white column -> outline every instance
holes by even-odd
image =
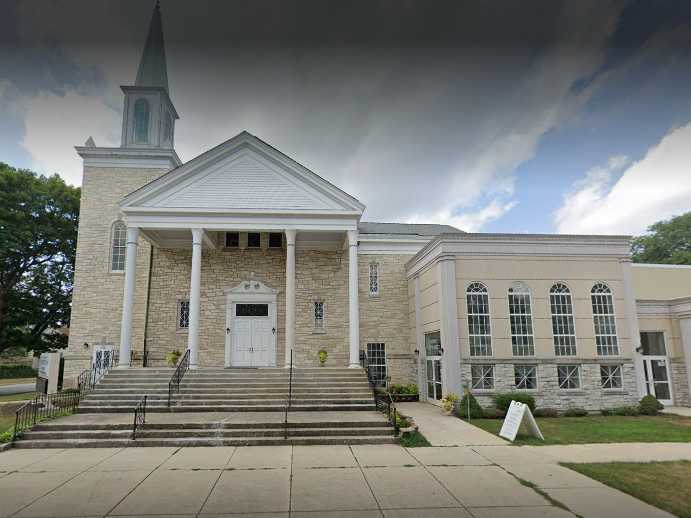
[[[637,350],[640,345],[640,335],[638,323],[638,314],[632,278],[631,265],[631,260],[627,258],[619,260],[622,267],[622,276],[627,317],[628,332],[630,337],[631,352],[634,364],[637,388],[640,397],[646,396],[646,389],[643,370],[644,369],[642,356]]]
[[[349,368],[360,368],[359,353],[359,310],[358,287],[358,234],[357,230],[349,230],[347,233],[348,238],[349,258],[349,280],[348,284],[349,288]]]
[[[414,286],[415,326],[416,348],[418,351],[416,359],[417,365],[417,375],[420,398],[420,400],[427,400],[426,365],[426,357],[423,328],[422,326],[421,305],[420,280],[418,274],[413,278]]]
[[[290,367],[291,357],[291,352],[294,348],[295,334],[295,250],[296,230],[290,229],[285,230],[286,242],[286,289],[285,312],[285,367]]]
[[[443,349],[442,360],[442,392],[445,397],[450,392],[462,396],[461,369],[461,360],[459,338],[459,328],[457,302],[455,256],[441,256],[437,265],[438,270],[440,317],[440,331],[441,345]]]
[[[190,285],[189,313],[188,322],[188,349],[190,352],[190,369],[196,369],[198,365],[199,331],[200,309],[200,294],[202,247],[203,229],[196,228],[191,230],[193,243]]]
[[[691,311],[687,311],[680,315],[679,320],[681,336],[681,342],[685,364],[686,366],[687,380],[689,392],[691,392]],[[675,399],[675,404],[679,407],[679,403]]]
[[[126,234],[126,253],[123,304],[122,314],[119,356],[119,368],[126,368],[130,366],[133,320],[133,310],[135,290],[137,250],[138,244],[139,228],[135,227],[128,227]]]

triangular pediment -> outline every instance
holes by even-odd
[[[254,136],[244,132],[239,135],[153,181],[124,199],[121,206],[126,212],[128,207],[168,210],[201,210],[262,212],[267,211],[289,211],[327,213],[332,211],[362,213],[364,206],[357,200]]]

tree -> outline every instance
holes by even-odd
[[[65,347],[68,337],[54,331],[69,324],[69,319],[76,248],[80,193],[80,189],[68,185],[57,175],[48,177],[26,170],[16,169],[0,162],[0,352],[9,348],[22,347],[38,352]]]
[[[635,238],[632,247],[633,261],[641,263],[680,264],[691,265],[691,211],[682,215],[674,217],[666,221],[659,221],[648,228],[649,234]]]

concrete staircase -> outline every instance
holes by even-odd
[[[277,368],[273,369],[205,369],[191,370],[186,373],[181,384],[179,393],[175,393],[168,408],[168,383],[172,374],[171,369],[138,369],[116,370],[109,372],[93,391],[82,400],[79,407],[79,413],[130,412],[140,399],[147,394],[147,412],[233,412],[282,411],[285,407],[288,397],[289,377],[288,369]],[[313,369],[293,369],[291,411],[374,410],[373,396],[364,371],[360,369],[313,368]]]
[[[364,370],[343,368],[293,369],[292,396],[287,428],[285,424],[285,407],[288,399],[289,369],[202,369],[187,371],[168,408],[168,385],[173,369],[140,369],[114,370],[108,373],[92,392],[83,398],[75,415],[42,423],[25,432],[15,447],[26,448],[112,447],[137,446],[208,446],[346,444],[380,444],[396,442],[393,429],[383,415],[376,411],[372,393]],[[133,409],[146,393],[147,397],[147,423],[137,430],[136,441],[132,439]]]

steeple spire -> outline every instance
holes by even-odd
[[[155,87],[163,87],[169,94],[168,87],[168,83],[166,59],[159,0],[157,0],[153,12],[150,24],[147,38],[138,69],[135,84],[136,86]]]

